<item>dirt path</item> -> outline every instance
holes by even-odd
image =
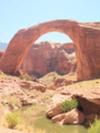
[[[7,129],[9,128],[0,127],[0,133],[25,133],[20,131],[15,130]]]

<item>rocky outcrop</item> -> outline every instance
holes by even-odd
[[[86,122],[84,123],[88,124],[96,119],[94,118],[100,118],[100,90],[99,81],[100,80],[96,81],[96,86],[94,83],[94,87],[91,88],[90,85],[91,81],[90,83],[88,82],[89,89],[88,87],[87,89],[85,85],[84,87],[86,88],[78,88],[78,84],[80,86],[82,86],[82,83],[80,84],[81,83],[76,83],[76,85],[70,85],[66,87],[61,87],[58,89],[56,94],[52,97],[52,101],[49,107],[49,109],[46,114],[47,117],[52,119],[55,122],[57,122],[61,124],[66,124],[70,123],[71,124],[75,124],[74,121],[75,119],[77,124],[81,123],[80,119],[78,122],[78,118],[82,118],[82,122]],[[67,112],[63,112],[62,108],[61,108],[63,101],[70,99],[69,100],[72,98],[73,98],[77,99],[78,103],[79,103],[77,108],[79,112],[75,113],[77,114],[76,116],[71,112]],[[86,83],[83,83],[84,84],[86,85]],[[70,113],[71,113],[71,117],[70,114]],[[80,117],[77,116],[79,115]]]
[[[100,115],[100,97],[98,98],[99,97],[95,98],[93,96],[90,100],[89,97],[80,96],[79,94],[79,96],[75,96],[78,100],[80,102],[80,106],[81,106],[83,112],[85,112],[83,113],[87,115],[92,114],[96,114]]]
[[[31,81],[12,76],[8,76],[4,74],[1,74],[0,72],[0,104],[7,105],[8,109],[12,111],[13,110],[15,110],[21,108],[22,106],[26,106],[31,105],[34,103],[41,103],[42,101],[42,96],[45,91],[46,91],[46,87],[45,85],[40,83],[40,82]]]
[[[53,107],[54,108],[49,109],[49,110],[46,114],[46,116],[52,120],[54,122],[62,124],[81,124],[85,121],[85,117],[84,113],[77,108],[75,108],[65,112],[64,110],[63,112],[62,103],[62,102],[58,104]],[[69,100],[70,102],[70,99]],[[65,108],[65,105],[64,106]]]
[[[61,104],[57,104],[56,106],[49,110],[48,111],[46,114],[47,117],[49,118],[53,118],[53,117],[62,113],[63,113],[61,106]]]
[[[77,65],[77,76],[78,80],[86,80],[100,77],[100,23],[80,23],[75,21],[69,20],[57,20],[53,21],[47,22],[25,29],[23,29],[16,33],[16,34],[10,42],[8,47],[4,55],[0,61],[0,70],[7,73],[14,74],[20,71],[21,66],[27,54],[34,43],[40,36],[46,33],[54,31],[59,32],[61,32],[69,36],[72,40],[75,46]]]
[[[31,90],[36,89],[38,91],[45,92],[46,90],[46,86],[43,85],[43,84],[36,82],[27,81],[26,83],[26,81],[22,81],[20,84],[21,87],[25,89],[25,88]]]
[[[72,57],[73,51],[74,53],[74,48],[72,43],[61,44],[55,43],[46,42],[42,42],[39,44],[34,44],[28,53],[28,54],[23,63],[21,67],[21,68],[23,71],[24,72],[35,75],[37,77],[43,76],[44,75],[50,72],[54,71],[60,74],[66,74],[70,72],[74,68],[75,64],[74,60],[73,62],[72,59],[73,58],[75,61],[75,55]]]

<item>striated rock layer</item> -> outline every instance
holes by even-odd
[[[46,33],[54,31],[59,32],[61,32],[69,36],[72,40],[75,45],[76,56],[77,60],[77,76],[78,80],[84,80],[96,78],[100,77],[100,23],[80,23],[75,21],[67,20],[54,20],[56,21],[51,21],[43,23],[40,24],[26,29],[23,29],[17,32],[16,34],[10,42],[8,47],[5,53],[0,61],[0,69],[5,72],[8,73],[14,74],[19,71],[20,71],[21,67],[22,64],[27,54],[34,43],[40,36]]]

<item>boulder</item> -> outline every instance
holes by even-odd
[[[85,115],[77,109],[74,109],[66,113],[63,123],[64,124],[82,124],[83,123],[85,119]]]
[[[61,108],[61,104],[57,104],[57,105],[48,111],[47,110],[46,116],[49,118],[51,118],[63,112]]]
[[[57,115],[53,117],[52,116],[52,121],[56,123],[63,124],[61,125],[65,124],[63,122],[65,118],[66,114],[67,113],[62,113]]]
[[[82,124],[83,123],[85,119],[85,115],[77,109],[74,109],[70,111],[65,113],[54,116],[52,119],[54,122],[57,122],[61,124]]]

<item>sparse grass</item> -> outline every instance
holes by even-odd
[[[26,73],[24,74],[19,76],[19,78],[24,80],[31,81],[33,80],[33,77]]]
[[[41,82],[47,85],[47,86],[51,84],[55,84],[54,83],[57,79],[61,79],[68,80],[69,82],[69,80],[73,81],[77,81],[76,73],[71,73],[64,75],[60,75],[55,72],[51,72],[47,74],[38,80],[40,80],[40,82]]]
[[[95,79],[93,80],[83,81],[75,83],[71,85],[66,86],[70,89],[71,88],[73,88],[74,90],[77,89],[87,89],[96,88],[100,88],[100,79]]]
[[[67,80],[77,81],[77,77],[75,72],[71,73],[70,73],[61,77],[65,78]]]
[[[14,128],[18,125],[21,120],[20,114],[16,112],[10,112],[6,114],[6,120],[8,127],[13,129]]]
[[[95,121],[88,130],[88,133],[100,133],[100,120],[95,120]]]
[[[78,107],[78,101],[76,99],[72,99],[70,100],[66,100],[61,103],[61,108],[63,112],[67,112],[73,109]]]
[[[46,133],[46,131],[39,129],[33,129],[33,132],[36,133]]]
[[[7,75],[7,74],[1,71],[0,72],[0,77],[8,76]]]
[[[37,129],[37,131],[34,126],[34,122],[37,118],[37,117],[41,116],[41,112],[42,113],[44,109],[43,106],[39,105],[41,106],[38,105],[38,106],[35,104],[29,107],[18,110],[7,114],[5,118],[6,118],[6,121],[9,128],[14,128],[18,130],[24,131],[30,133],[30,132],[35,133],[35,132],[38,133],[45,133],[44,131],[40,130]]]
[[[21,107],[21,103],[19,99],[20,98],[15,97],[17,96],[10,96],[12,95],[5,96],[5,95],[1,98],[3,99],[3,103],[2,103],[5,107],[7,105],[12,107],[13,109],[17,107],[17,108]]]
[[[59,75],[55,72],[51,72],[47,74],[41,78],[39,80],[44,83],[48,85],[49,84],[53,83],[58,77],[60,77],[60,75]]]

